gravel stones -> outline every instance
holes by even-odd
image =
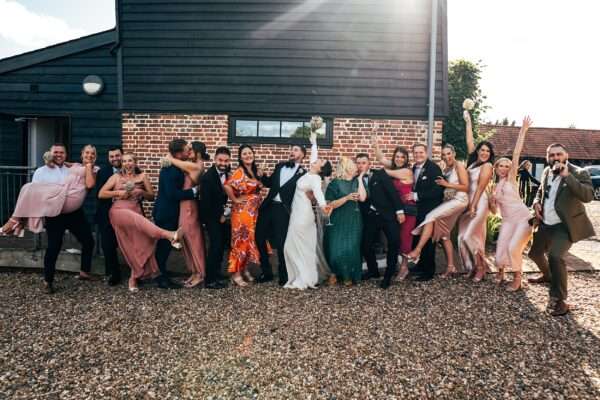
[[[582,273],[569,275],[570,302],[577,307],[569,317],[552,318],[544,311],[548,296],[547,287],[530,285],[525,291],[512,294],[488,281],[476,285],[461,278],[420,283],[401,283],[384,292],[372,281],[349,288],[329,287],[304,291],[286,291],[273,284],[257,285],[244,289],[163,291],[147,285],[137,294],[128,293],[125,286],[110,288],[99,282],[79,282],[70,275],[57,275],[58,292],[51,296],[43,294],[40,275],[24,273],[0,274],[0,398],[21,399],[287,399],[296,399],[515,398],[598,399],[600,392],[600,274]]]

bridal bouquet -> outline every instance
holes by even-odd
[[[132,181],[127,181],[125,184],[125,191],[129,194],[134,190],[135,186],[134,182]]]
[[[318,116],[312,116],[310,124],[311,128],[311,132],[323,133],[321,131],[324,125],[324,123],[322,117]]]
[[[475,103],[472,99],[471,99],[468,98],[463,101],[463,109],[470,111],[474,109]]]

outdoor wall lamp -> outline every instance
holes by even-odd
[[[83,81],[83,89],[86,94],[90,96],[94,96],[98,95],[102,92],[104,88],[104,84],[103,79],[96,75],[88,75]]]

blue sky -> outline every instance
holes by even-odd
[[[579,128],[600,129],[600,50],[600,24],[597,19],[600,14],[600,2],[591,0],[448,0],[449,57],[483,61],[486,66],[483,74],[482,87],[491,109],[484,118],[494,121],[506,117],[519,122],[526,113],[531,115],[536,126],[555,127],[567,127],[573,123]],[[0,0],[0,58],[17,54],[111,28],[115,25],[114,0]]]

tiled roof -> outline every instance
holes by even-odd
[[[570,159],[591,160],[600,160],[600,130],[589,130],[565,128],[539,128],[531,127],[528,133],[522,154],[522,157],[546,158],[546,147],[555,142],[562,143],[567,149]],[[488,132],[491,130],[496,130],[490,140],[493,143],[495,152],[497,156],[511,156],[520,128],[516,126],[488,125],[480,125],[479,129],[481,133]]]

